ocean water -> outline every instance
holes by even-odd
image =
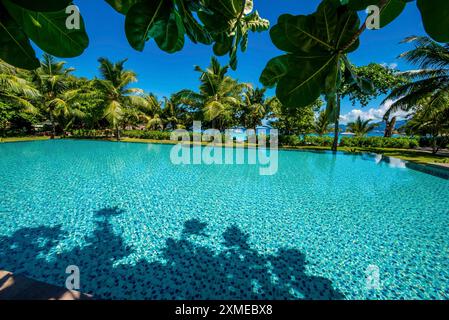
[[[60,286],[65,286],[67,266],[76,265],[80,272],[80,290],[101,299],[447,299],[449,295],[449,180],[407,168],[402,161],[382,161],[381,157],[293,151],[279,151],[279,171],[273,176],[261,176],[257,165],[174,165],[170,160],[171,145],[56,140],[50,141],[0,144],[0,268]]]

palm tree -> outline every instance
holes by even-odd
[[[156,129],[163,130],[164,128],[164,123],[161,117],[163,112],[162,107],[162,103],[154,94],[150,94],[145,96],[145,98],[148,104],[148,108],[141,114],[141,118],[145,120],[147,128],[153,130],[158,130]]]
[[[164,97],[165,102],[164,103],[164,107],[162,111],[162,115],[167,128],[176,129],[181,129],[187,126],[186,120],[187,116],[187,111],[183,106],[182,100],[176,95],[172,95],[170,98]]]
[[[83,117],[84,115],[77,107],[77,101],[82,98],[79,94],[79,88],[76,88],[76,79],[70,75],[75,69],[65,67],[66,62],[62,61],[58,61],[51,55],[44,53],[39,68],[33,72],[33,82],[41,94],[40,105],[43,112],[48,115],[52,128],[51,139],[54,139],[56,134],[56,121],[58,117],[68,118],[69,117]]]
[[[40,98],[40,94],[38,90],[33,87],[32,83],[25,78],[25,75],[20,73],[20,70],[12,66],[1,60],[0,61],[0,99],[6,103],[17,106],[23,111],[36,114],[37,110],[33,104],[34,100]]]
[[[38,109],[34,106],[35,100],[39,99],[40,95],[39,91],[35,89],[27,78],[29,78],[29,74],[12,66],[1,60],[0,61],[0,139],[1,141],[5,130],[10,127],[12,118],[16,115],[20,115],[22,112],[30,114],[38,114]]]
[[[232,121],[234,112],[241,104],[241,95],[244,89],[250,86],[246,84],[239,83],[234,79],[226,75],[228,70],[228,66],[222,67],[216,58],[212,57],[210,66],[205,70],[196,65],[195,70],[201,73],[200,79],[201,83],[199,93],[189,90],[183,90],[177,94],[183,103],[188,105],[197,110],[201,110],[203,119],[211,123],[212,128],[217,128],[221,130]]]
[[[403,76],[412,81],[392,90],[389,96],[383,101],[391,100],[395,101],[386,113],[384,118],[388,119],[391,114],[399,110],[410,112],[420,109],[420,104],[423,100],[427,100],[426,105],[431,108],[441,109],[442,105],[447,103],[446,97],[449,91],[449,44],[440,44],[427,37],[421,37],[413,36],[404,40],[404,42],[415,44],[415,48],[400,55],[400,57],[405,59],[410,63],[418,65],[419,69],[400,73]]]
[[[449,140],[449,93],[441,97],[446,103],[441,103],[436,106],[432,104],[432,98],[430,97],[421,100],[413,115],[403,128],[409,134],[417,134],[425,136],[430,136],[432,145],[432,151],[435,155],[439,150],[440,146],[438,144],[438,137],[445,135]]]
[[[321,111],[319,115],[315,121],[314,128],[315,132],[320,136],[322,136],[326,134],[330,131],[330,123],[328,115],[328,113],[324,110],[325,111]]]
[[[129,88],[130,84],[137,81],[137,76],[133,71],[124,69],[124,65],[127,60],[126,59],[113,63],[109,60],[105,58],[99,58],[100,67],[99,67],[102,79],[98,81],[103,91],[105,103],[104,113],[104,117],[109,123],[115,131],[117,141],[120,140],[120,127],[124,118],[132,116],[138,117],[139,113],[135,110],[141,108],[146,109],[148,106],[148,101],[142,96],[143,92],[141,89],[133,88]]]
[[[76,88],[76,79],[70,75],[75,69],[65,67],[66,62],[62,61],[56,61],[54,57],[48,54],[44,53],[40,67],[33,72],[33,82],[41,93],[40,104],[43,113],[47,115],[51,123],[52,129],[51,139],[54,139],[56,132],[56,122],[58,118],[83,117],[84,115],[77,107],[77,103],[82,97],[79,93],[80,88]]]
[[[361,137],[365,136],[371,131],[379,125],[377,124],[371,124],[369,123],[373,120],[370,119],[366,120],[362,120],[360,116],[359,115],[355,122],[351,122],[347,124],[347,127],[350,132],[354,133],[356,137]]]
[[[262,120],[268,115],[269,111],[269,105],[266,100],[265,97],[266,88],[258,88],[254,89],[250,87],[244,92],[243,97],[242,112],[240,117],[241,119],[241,123],[247,128],[252,128],[256,129],[256,127],[262,124]]]

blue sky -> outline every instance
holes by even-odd
[[[186,37],[186,44],[182,52],[167,54],[158,49],[153,41],[147,42],[144,52],[134,51],[127,42],[124,30],[124,16],[117,13],[103,0],[78,0],[74,2],[79,6],[85,22],[90,39],[90,44],[82,56],[71,59],[64,59],[71,66],[76,68],[75,74],[79,76],[91,77],[98,76],[98,57],[106,57],[114,61],[120,59],[129,58],[126,67],[134,70],[138,75],[139,81],[136,86],[161,97],[185,88],[196,89],[198,85],[198,73],[193,71],[194,65],[207,66],[213,53],[211,47],[192,44]],[[423,35],[424,31],[418,10],[415,3],[410,3],[402,15],[395,21],[384,29],[375,31],[368,31],[363,34],[360,48],[350,56],[351,61],[357,65],[364,65],[371,62],[384,63],[395,65],[402,71],[413,67],[397,59],[398,55],[407,49],[407,45],[398,43],[406,37],[412,35]],[[242,81],[251,83],[256,86],[261,86],[258,80],[263,68],[270,59],[282,53],[271,42],[268,32],[250,34],[249,44],[247,52],[239,54],[239,66],[236,72],[232,71],[231,75]],[[298,14],[306,14],[314,12],[320,0],[255,0],[255,6],[261,16],[268,19],[273,26],[282,13]],[[344,101],[342,111],[344,120],[350,120],[357,115],[373,118],[383,111],[378,110],[382,98],[372,101],[368,107],[362,109],[358,106],[352,106],[349,101]],[[227,56],[220,60],[227,64]],[[363,19],[365,13],[360,13]],[[274,95],[274,90],[269,92]]]

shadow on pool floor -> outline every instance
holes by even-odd
[[[191,240],[192,235],[207,237],[206,229],[207,224],[194,219],[185,222],[181,239],[168,238],[162,252],[163,262],[148,262],[142,259],[136,265],[113,265],[117,261],[134,253],[133,248],[126,245],[120,236],[115,234],[109,221],[111,216],[122,214],[122,210],[115,208],[105,208],[97,212],[97,226],[93,234],[85,239],[86,246],[76,248],[69,252],[54,254],[55,247],[67,236],[59,227],[50,227],[24,228],[17,231],[10,237],[0,237],[0,269],[5,269],[56,285],[63,286],[68,275],[64,273],[68,265],[76,265],[80,268],[81,291],[92,295],[98,299],[245,299],[251,300],[266,299],[344,299],[344,295],[333,287],[330,280],[322,277],[309,276],[305,272],[305,255],[296,249],[279,249],[275,255],[261,254],[249,246],[248,241],[249,236],[236,226],[228,227],[222,235],[226,249],[218,252],[197,244]],[[45,258],[51,252],[51,259]]]

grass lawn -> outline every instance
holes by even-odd
[[[430,163],[437,164],[445,164],[449,165],[449,157],[441,155],[436,154],[436,155],[429,152],[417,150],[407,149],[401,149],[379,148],[367,148],[360,151],[372,152],[385,155],[386,156],[398,158],[418,163],[426,164]]]
[[[7,142],[18,142],[33,141],[48,140],[51,138],[47,136],[30,136],[28,137],[14,137],[0,138],[0,143]]]
[[[407,149],[383,148],[365,148],[355,147],[357,148],[349,147],[341,147],[337,150],[351,153],[364,152],[368,152],[380,154],[390,157],[393,157],[408,161],[414,162],[422,164],[445,164],[449,165],[449,157],[441,155],[435,155],[429,152],[419,150]],[[302,146],[300,147],[287,147],[288,149],[309,150],[330,150],[330,147],[310,146]]]

